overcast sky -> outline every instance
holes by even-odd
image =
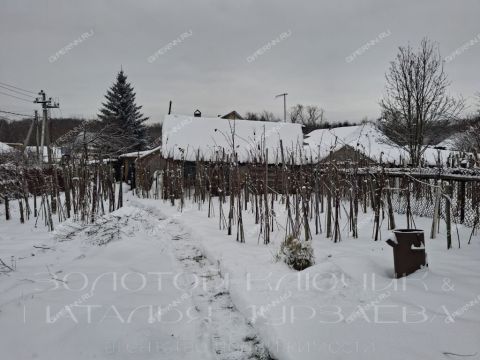
[[[462,95],[474,104],[473,95],[480,90],[480,0],[404,0],[400,1],[370,0],[245,0],[204,0],[140,1],[128,0],[0,0],[0,82],[35,91],[45,89],[48,95],[59,98],[62,116],[94,117],[107,90],[122,65],[137,94],[137,102],[152,122],[160,122],[168,109],[168,101],[172,100],[174,113],[191,114],[198,108],[205,115],[215,116],[233,110],[241,112],[268,110],[283,116],[283,101],[273,96],[288,91],[287,106],[298,103],[319,105],[325,109],[327,119],[334,121],[357,121],[366,116],[373,118],[379,115],[378,103],[384,91],[384,75],[399,46],[410,43],[416,47],[424,35],[440,43],[441,55],[446,57],[472,39],[478,40],[462,50],[445,65],[452,84],[449,91],[455,95]],[[39,106],[0,94],[0,110],[28,113]],[[374,43],[353,56],[354,51],[376,39]],[[269,44],[270,48],[259,54],[254,52]],[[175,46],[165,47],[176,39],[180,39]],[[64,48],[64,54],[54,55]]]

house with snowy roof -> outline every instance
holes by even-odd
[[[386,164],[392,166],[402,166],[408,158],[408,154],[404,148],[394,144],[378,129],[372,124],[368,123],[363,125],[342,127],[316,130],[306,135],[305,144],[305,156],[307,161],[312,163],[327,162],[334,160],[341,163],[350,162],[358,163],[362,166],[366,166],[374,164]]]
[[[244,119],[238,112],[234,110],[220,117],[224,119],[238,120],[242,120]]]
[[[187,178],[192,178],[196,172],[196,161],[211,162],[236,162],[243,169],[249,164],[267,163],[271,166],[287,163],[297,165],[302,162],[303,142],[302,126],[298,124],[244,120],[235,111],[226,116],[211,118],[201,116],[197,113],[192,116],[174,114],[166,115],[162,127],[162,138],[160,147],[144,152],[120,155],[121,161],[127,161],[131,170],[133,164],[136,180],[141,182],[137,184],[143,188],[149,188],[157,171],[167,169],[168,163],[177,162],[183,166],[183,175]],[[126,178],[132,179],[131,171]]]
[[[390,140],[377,127],[368,123],[363,125],[316,130],[306,135],[305,144],[305,161],[309,163],[324,163],[334,160],[338,163],[357,163],[361,166],[380,164],[393,167],[410,165],[410,157],[406,148],[395,144]],[[421,162],[421,167],[434,167],[438,166],[457,167],[471,167],[475,158],[474,154],[456,151],[442,146],[428,147],[423,150]]]
[[[234,160],[243,163],[267,162],[271,164],[278,164],[284,162],[299,164],[303,150],[303,139],[302,128],[300,124],[277,122],[270,122],[246,120],[234,120],[227,118],[213,118],[179,115],[167,115],[164,120],[162,134],[162,156],[168,159],[194,162],[198,160],[207,161],[230,161]]]

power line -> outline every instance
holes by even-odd
[[[13,112],[6,111],[0,110],[0,113],[4,113],[14,115],[27,117],[31,117],[31,115],[21,114]]]
[[[58,112],[57,116],[58,114],[59,118],[63,118],[63,114],[61,109],[60,107],[58,108],[53,109],[55,110]],[[57,99],[58,101],[58,98]]]
[[[33,103],[33,101],[13,95],[7,93],[1,92],[0,93],[0,94],[12,97],[13,98],[19,99],[30,103]]]
[[[6,86],[22,91],[36,95],[38,94],[36,92],[24,89],[22,89],[22,88],[11,85],[1,82],[0,83],[0,84]]]
[[[11,89],[2,85],[0,85],[0,88],[2,88],[15,93],[22,95],[23,96],[30,97],[32,96],[23,92],[17,91],[18,90]]]

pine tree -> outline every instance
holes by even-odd
[[[140,150],[146,146],[146,131],[144,123],[148,118],[143,115],[140,111],[143,106],[137,106],[135,102],[135,93],[131,84],[127,82],[127,78],[122,69],[117,75],[116,81],[107,92],[105,96],[107,101],[103,103],[98,116],[101,121],[115,129],[117,136],[119,132],[122,138],[121,145],[112,145],[112,150],[117,151],[121,151],[120,146],[125,149],[128,148],[128,151],[133,151]]]

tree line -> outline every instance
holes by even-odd
[[[12,120],[4,118],[0,118],[0,142],[7,143],[24,143],[27,134],[33,120],[33,118],[26,118],[18,120]],[[92,128],[100,129],[102,127],[102,123],[96,119],[74,118],[67,117],[65,118],[51,118],[51,132],[52,142],[55,142],[70,131],[76,128],[86,121],[92,124]],[[145,135],[147,143],[152,143],[161,137],[161,132],[162,126],[158,123],[153,124],[149,124],[145,126]],[[32,135],[27,146],[36,146],[36,140],[34,135]]]

